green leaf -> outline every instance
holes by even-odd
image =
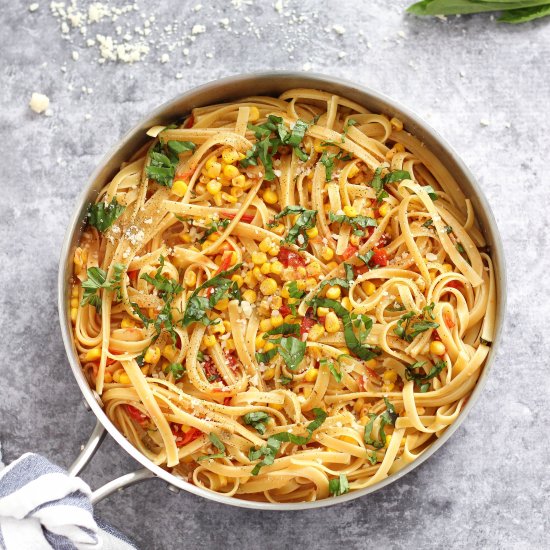
[[[351,118],[346,121],[346,122],[343,128],[343,131],[341,135],[341,142],[344,143],[348,132],[350,127],[356,125],[357,123],[358,122]]]
[[[87,214],[87,223],[92,226],[97,228],[103,234],[125,210],[125,206],[118,204],[116,197],[114,197],[111,203],[100,202],[89,206]]]
[[[264,333],[263,339],[267,339],[271,335],[300,335],[300,325],[291,323],[284,323],[278,327],[273,328]]]
[[[480,13],[490,11],[512,10],[514,9],[547,4],[547,0],[503,0],[497,1],[475,0],[423,0],[410,6],[407,11],[416,15],[426,16]]]
[[[198,242],[202,244],[202,243],[206,241],[209,236],[217,232],[222,232],[229,224],[231,220],[227,218],[218,220],[214,220],[208,225],[204,235]]]
[[[175,380],[177,380],[181,379],[184,375],[186,371],[185,367],[180,363],[169,363],[164,369],[164,373],[170,373],[174,376]]]
[[[120,285],[121,277],[126,267],[124,264],[116,263],[113,266],[114,276],[110,281],[106,282],[107,273],[99,267],[92,267],[87,269],[88,279],[82,282],[83,293],[83,297],[80,304],[82,306],[89,304],[95,307],[99,314],[101,311],[101,299],[99,295],[99,289],[104,289],[109,291],[116,292],[116,298],[120,301]]]
[[[334,496],[338,496],[349,492],[349,485],[347,477],[345,474],[340,474],[338,478],[331,479],[329,482],[329,493]]]
[[[167,278],[162,275],[162,271],[164,267],[165,259],[162,255],[159,258],[160,265],[155,274],[154,278],[147,274],[142,274],[140,278],[146,281],[155,287],[158,291],[158,296],[165,300],[170,300],[183,291],[183,287],[176,282],[175,280]]]
[[[276,356],[278,352],[278,348],[274,348],[266,352],[260,353],[255,353],[256,361],[259,363],[267,364]]]
[[[517,9],[504,12],[497,21],[512,24],[524,23],[550,15],[550,3],[548,4],[531,7]]]
[[[222,458],[226,456],[226,450],[224,445],[219,438],[215,433],[212,432],[208,435],[211,442],[220,452],[217,454],[201,456],[196,460],[199,461],[217,458]]]
[[[324,151],[321,156],[320,161],[325,167],[325,180],[329,183],[332,179],[332,175],[334,168],[334,159],[336,158],[336,154],[331,154],[327,152],[329,151]]]
[[[245,424],[249,425],[255,428],[258,432],[263,435],[266,430],[265,424],[269,421],[271,417],[266,413],[262,411],[246,413],[243,417]]]
[[[375,420],[378,418],[376,414],[370,413],[369,416],[369,421],[365,427],[364,434],[364,440],[366,445],[371,445],[377,449],[384,447],[386,443],[386,434],[384,429],[386,425],[390,425],[395,426],[395,422],[398,416],[392,403],[384,396],[384,402],[386,406],[386,410],[379,416],[380,420],[379,429],[379,440],[375,440],[371,436]]]
[[[287,286],[289,294],[289,297],[296,299],[300,299],[304,296],[305,292],[299,289],[296,281],[291,281]]]
[[[299,214],[294,225],[292,226],[283,242],[296,244],[300,245],[300,250],[304,250],[307,246],[309,241],[306,231],[316,226],[317,210],[308,210],[301,206],[293,205],[286,207],[279,213],[275,216],[273,222],[268,223],[268,227],[272,227],[276,225],[276,221],[290,214]],[[298,238],[301,234],[303,241],[301,245]]]
[[[435,363],[427,374],[425,373],[415,372],[419,369],[423,367],[426,363],[426,361],[416,362],[412,364],[405,367],[405,375],[408,380],[413,380],[419,384],[430,380],[439,375],[442,370],[448,366],[444,361],[440,360]],[[422,385],[421,388],[422,391]]]
[[[190,152],[195,150],[196,146],[195,144],[189,141],[183,141],[169,140],[167,143],[167,147],[174,153],[178,155],[185,152]]]
[[[249,459],[252,461],[263,457],[262,461],[256,464],[251,473],[254,476],[258,475],[262,467],[273,464],[274,461],[282,442],[272,436],[268,438],[266,446],[264,446],[258,449],[252,448],[249,453]]]
[[[343,214],[340,215],[329,212],[329,223],[344,223],[349,224],[352,228],[357,229],[365,229],[368,227],[376,227],[377,223],[375,219],[367,216],[363,216],[359,215],[354,217],[349,217]]]
[[[306,343],[292,336],[282,338],[279,347],[279,353],[285,362],[289,370],[295,370],[303,360],[306,348]]]
[[[366,254],[361,255],[357,255],[360,260],[364,262],[364,264],[368,266],[370,261],[372,258],[374,254],[374,250],[370,250],[365,253]]]
[[[423,188],[428,194],[431,199],[435,201],[436,200],[439,198],[437,194],[434,190],[432,186],[428,185],[427,186],[423,186]]]
[[[207,326],[213,323],[207,316],[207,312],[215,306],[225,295],[232,299],[240,299],[240,293],[237,283],[228,278],[237,270],[241,268],[242,264],[238,264],[228,270],[222,271],[204,283],[194,290],[187,303],[182,322],[184,328],[195,322],[200,322]],[[199,292],[208,288],[216,289],[211,293],[209,297],[199,296]]]
[[[343,374],[336,369],[333,361],[329,361],[327,358],[323,358],[318,362],[322,365],[327,363],[329,370],[338,384],[342,381]]]
[[[410,179],[410,174],[408,171],[398,170],[388,172],[383,178],[381,175],[383,168],[380,167],[375,170],[372,181],[370,183],[371,187],[376,191],[376,200],[379,202],[390,195],[385,191],[384,186],[388,184],[397,182],[406,179]]]

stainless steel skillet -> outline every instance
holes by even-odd
[[[71,368],[89,409],[95,414],[97,421],[91,437],[70,469],[71,474],[78,475],[92,457],[107,432],[117,441],[126,452],[144,467],[114,480],[93,492],[93,501],[97,502],[117,490],[142,480],[158,477],[166,481],[170,489],[177,491],[181,489],[224,504],[263,510],[300,510],[323,507],[349,501],[381,489],[407,474],[426,460],[450,438],[464,420],[481,394],[495,357],[502,330],[506,297],[506,280],[503,248],[497,226],[487,201],[472,174],[443,138],[410,110],[376,91],[349,82],[322,75],[287,72],[267,72],[234,76],[212,82],[186,92],[164,104],[147,116],[121,139],[105,156],[83,189],[68,227],[61,252],[58,282],[58,302],[62,335]],[[486,364],[475,388],[458,419],[415,461],[396,474],[373,486],[336,497],[313,502],[278,504],[248,501],[226,496],[195,486],[155,465],[137,450],[117,429],[101,408],[97,394],[90,388],[81,369],[73,341],[69,308],[73,252],[78,243],[88,205],[94,201],[99,191],[113,176],[124,162],[147,140],[146,131],[152,126],[171,122],[190,112],[193,108],[256,95],[278,95],[289,88],[318,88],[343,96],[363,105],[371,111],[396,116],[404,122],[405,129],[420,139],[443,163],[453,175],[464,192],[471,200],[491,252],[496,274],[497,298],[495,336]]]

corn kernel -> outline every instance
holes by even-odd
[[[348,205],[343,208],[343,210],[345,215],[351,218],[356,217],[357,217],[359,213],[358,212],[355,207],[351,206],[352,205]]]
[[[265,277],[262,272],[260,267],[257,266],[253,268],[252,272],[254,276],[257,281],[262,281]]]
[[[265,253],[263,252],[254,251],[251,255],[252,262],[256,265],[261,265],[267,262],[267,257]]]
[[[267,237],[261,241],[259,245],[259,250],[262,252],[267,253],[271,247],[273,243],[269,237]]]
[[[246,182],[246,177],[242,174],[239,175],[233,178],[231,182],[233,187],[241,189],[245,186]]]
[[[353,406],[354,411],[358,413],[359,413],[364,406],[365,405],[365,401],[364,398],[360,398],[356,400]]]
[[[237,197],[231,194],[225,193],[227,192],[222,192],[221,195],[222,198],[227,202],[234,204],[238,202]]]
[[[276,234],[280,236],[282,236],[285,232],[286,229],[284,224],[280,224],[273,228],[272,227],[272,231]]]
[[[271,319],[271,323],[273,328],[277,328],[281,326],[284,322],[282,315],[278,314],[280,315],[273,316]]]
[[[120,376],[123,371],[121,370],[116,370],[112,376],[114,382],[119,383],[120,381]]]
[[[173,193],[180,197],[183,197],[187,191],[188,187],[187,183],[181,180],[177,180],[175,181],[174,181],[171,189],[172,193]]]
[[[128,316],[124,316],[121,322],[121,328],[125,329],[128,328],[132,328],[136,326],[136,322],[133,318]]]
[[[71,321],[74,323],[76,323],[78,311],[78,308],[73,307],[70,311]]]
[[[213,195],[217,194],[221,191],[222,185],[219,181],[215,180],[210,180],[207,184],[206,188],[209,193]]]
[[[257,285],[257,281],[252,271],[250,271],[245,274],[243,281],[249,288],[253,288]]]
[[[430,344],[430,352],[434,355],[441,356],[445,354],[446,352],[446,348],[444,344],[440,341],[433,340]]]
[[[144,360],[146,363],[155,364],[159,361],[161,355],[159,346],[152,346],[147,349],[147,350],[144,356]]]
[[[346,310],[351,311],[353,307],[352,308],[352,304],[349,298],[348,297],[344,297],[342,300],[342,305]]]
[[[387,382],[395,383],[397,379],[397,374],[394,370],[390,369],[391,370],[386,370],[383,374],[383,380]]]
[[[216,309],[219,311],[225,311],[228,307],[229,303],[229,299],[228,298],[224,298],[220,300],[219,300],[214,307]]]
[[[264,331],[265,332],[271,330],[273,327],[271,318],[267,319],[263,319],[260,323],[260,330]]]
[[[255,339],[255,345],[256,349],[262,349],[268,341],[263,338],[263,332],[262,334],[258,334]]]
[[[162,351],[162,356],[171,362],[175,362],[174,361],[178,353],[178,349],[173,345],[166,345]]]
[[[281,308],[283,304],[283,302],[281,296],[273,296],[271,301],[271,305],[272,309],[277,310]]]
[[[391,433],[386,436],[386,440],[385,447],[389,447],[392,437]]]
[[[367,296],[371,296],[376,290],[376,286],[370,281],[364,281],[361,285]]]
[[[452,265],[448,263],[446,263],[442,265],[443,272],[451,272],[453,268],[452,269]]]
[[[214,335],[204,335],[202,341],[202,345],[205,347],[212,347],[216,344],[216,339]]]
[[[318,375],[318,369],[314,368],[309,368],[306,372],[304,377],[305,381],[309,382],[313,382],[317,379]]]
[[[226,349],[229,351],[234,351],[236,348],[234,341],[232,338],[228,338],[226,341]]]
[[[279,275],[281,275],[284,269],[284,267],[282,263],[278,261],[275,261],[270,264],[270,269],[272,274]]]
[[[284,317],[284,322],[287,323],[292,323],[296,320],[294,316],[291,314],[288,315]]]
[[[341,290],[339,286],[332,286],[327,289],[326,293],[326,297],[333,300],[337,300],[341,295]]]
[[[356,176],[359,172],[359,169],[357,165],[353,165],[350,169],[348,173],[348,178],[352,178]]]
[[[149,366],[147,365],[145,365],[141,367],[141,371],[146,377],[149,373]]]
[[[313,145],[315,152],[320,153],[324,152],[325,148],[322,144],[321,146],[322,141],[319,139],[315,139]]]
[[[321,252],[321,258],[325,261],[331,261],[334,256],[334,252],[332,248],[328,247],[324,247],[322,251]]]
[[[277,288],[277,284],[275,280],[272,278],[267,278],[261,283],[260,287],[260,291],[265,295],[268,296],[272,295],[276,292]]]
[[[207,170],[211,167],[216,163],[218,162],[217,156],[213,155],[209,157],[205,163],[205,167]]]
[[[377,363],[376,359],[369,359],[365,364],[369,369],[373,370],[377,367]],[[345,352],[342,353],[349,353],[349,351]]]
[[[273,379],[275,374],[275,369],[273,368],[269,368],[264,371],[263,376],[262,376],[265,381],[268,381]]]
[[[239,153],[233,149],[228,148],[223,150],[222,155],[222,161],[227,165],[233,164],[239,160]]]
[[[104,383],[108,384],[112,382],[113,380],[112,376],[110,372],[105,372],[104,375]]]
[[[262,265],[260,269],[262,274],[265,275],[266,275],[270,274],[271,270],[271,266],[270,263],[266,262],[266,263]]]
[[[264,346],[264,352],[267,352],[272,350],[275,349],[275,345],[271,342],[268,341]]]
[[[359,423],[364,426],[368,424],[370,421],[370,420],[369,416],[365,415],[366,416],[362,416],[359,420]]]
[[[249,110],[249,116],[248,118],[249,122],[254,122],[258,120],[260,116],[260,113],[258,108],[254,106],[251,106]]]
[[[351,235],[349,239],[349,243],[354,246],[359,246],[359,245],[361,241],[361,237],[357,235]]]
[[[333,333],[338,332],[340,328],[340,324],[338,318],[334,312],[330,312],[326,315],[325,320],[325,328],[329,333]]]
[[[252,290],[246,290],[242,295],[243,299],[251,304],[256,302],[257,296],[256,292]]]
[[[325,330],[323,326],[321,324],[317,323],[316,324],[312,326],[308,334],[308,340],[315,341],[319,340],[324,334]]]
[[[71,296],[74,298],[78,298],[79,296],[79,289],[77,285],[74,285],[71,290]]]
[[[130,383],[130,379],[128,375],[125,373],[121,373],[119,377],[119,383],[124,384],[128,384]]]
[[[244,280],[242,276],[235,274],[231,277],[231,279],[232,281],[237,283],[237,285],[240,289],[241,288],[244,282]]]
[[[331,271],[339,267],[339,265],[337,262],[333,261],[332,261],[327,264],[327,268]]]
[[[187,287],[191,287],[190,288],[195,286],[197,281],[197,277],[196,272],[189,270],[187,270],[184,275],[184,281]]]
[[[222,322],[218,322],[211,325],[211,330],[213,334],[224,334],[226,331],[225,326]]]
[[[276,192],[273,191],[269,189],[268,189],[264,191],[263,196],[264,201],[268,204],[273,205],[277,204],[279,198]]]
[[[386,202],[384,202],[379,208],[379,210],[380,216],[384,217],[390,212],[391,208],[390,204]]]
[[[190,243],[193,241],[193,237],[187,232],[183,231],[179,234],[179,238],[185,243]]]
[[[403,130],[403,122],[399,119],[395,117],[393,117],[390,121],[391,124],[395,130],[399,131]]]
[[[98,347],[99,348],[93,348],[87,351],[83,360],[88,362],[90,361],[94,361],[100,358],[102,354],[102,349]]]
[[[319,233],[317,227],[313,227],[311,228],[306,230],[306,235],[311,239],[313,239],[317,237]]]
[[[317,310],[317,316],[320,317],[326,317],[330,311],[329,308],[325,307],[318,307]]]
[[[311,277],[316,277],[322,273],[321,266],[319,262],[314,261],[307,265],[306,270],[307,275]]]
[[[230,179],[236,178],[239,174],[239,171],[237,167],[231,164],[228,164],[224,166],[223,171],[224,176]]]
[[[299,266],[296,270],[297,275],[302,279],[305,278],[308,273],[308,272],[305,267],[301,266]],[[302,291],[305,287],[305,284],[302,280],[302,282],[304,285],[302,288]],[[297,282],[300,283],[300,281]]]

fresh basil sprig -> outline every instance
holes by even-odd
[[[125,210],[125,206],[118,204],[116,197],[109,203],[101,202],[89,206],[87,216],[87,223],[92,226],[97,228],[103,234]]]

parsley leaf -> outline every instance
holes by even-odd
[[[97,228],[102,234],[106,231],[122,213],[125,209],[125,206],[118,204],[116,197],[114,197],[111,203],[100,202],[89,206],[87,214],[87,223],[92,226]]]
[[[338,478],[331,479],[329,482],[329,493],[334,496],[338,496],[349,492],[349,485],[347,477],[345,474],[340,474]]]
[[[265,424],[269,421],[271,417],[266,413],[262,411],[246,413],[243,417],[245,424],[249,425],[255,428],[257,432],[263,435],[266,430]]]

